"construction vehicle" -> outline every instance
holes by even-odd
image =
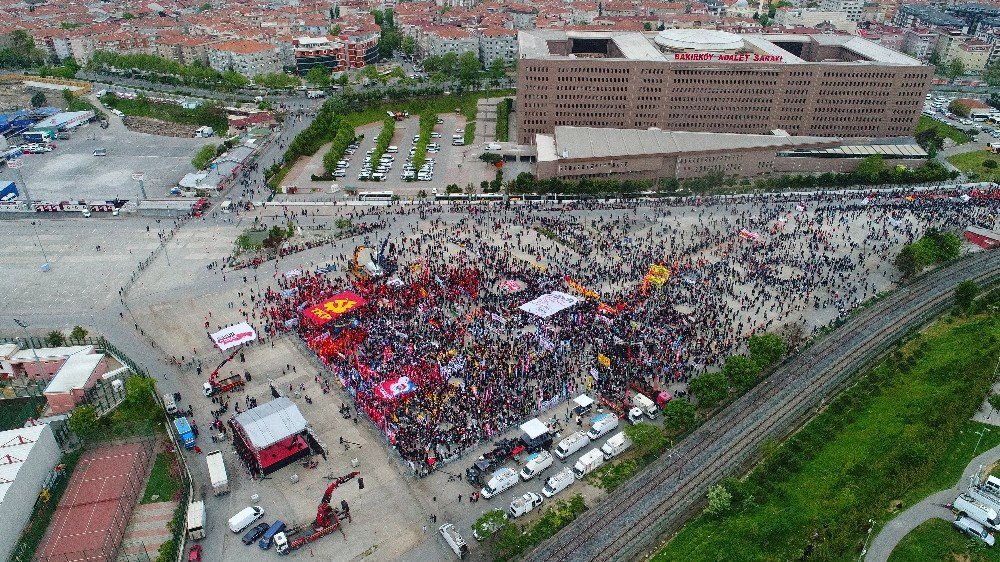
[[[236,349],[225,359],[221,362],[209,376],[209,381],[203,384],[204,395],[209,397],[229,391],[243,386],[245,383],[243,376],[238,374],[220,379],[217,378],[220,370],[239,353],[239,349]]]
[[[274,540],[276,549],[279,554],[286,554],[314,541],[341,528],[341,521],[344,517],[351,522],[349,507],[345,501],[341,501],[341,506],[339,510],[332,507],[330,501],[332,494],[340,485],[356,477],[360,474],[357,470],[346,475],[339,477],[332,481],[326,490],[319,504],[316,517],[312,524],[313,533],[297,538],[293,541],[287,542],[288,532],[275,534]]]

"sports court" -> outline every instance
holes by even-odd
[[[131,443],[105,447],[85,453],[77,464],[65,493],[57,508],[36,559],[45,562],[72,560],[79,562],[104,561],[115,558],[135,504],[144,487],[151,457],[151,447],[143,443]]]

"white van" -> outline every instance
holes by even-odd
[[[995,537],[985,529],[976,521],[967,517],[959,516],[953,523],[954,526],[967,535],[979,538],[989,546],[995,545]]]
[[[626,450],[632,445],[631,440],[626,436],[624,432],[619,432],[608,439],[606,443],[601,448],[605,461],[609,461],[614,457]]]
[[[442,536],[451,549],[462,559],[469,551],[468,547],[464,540],[452,523],[446,523],[439,528],[439,531]]]
[[[632,405],[642,409],[645,415],[651,419],[655,419],[658,409],[655,403],[651,399],[640,393],[632,394]]]
[[[592,418],[592,426],[588,434],[591,441],[596,440],[617,428],[619,423],[617,416],[611,413],[604,413]]]
[[[979,502],[973,497],[967,494],[960,494],[954,501],[952,505],[955,512],[960,516],[966,516],[971,518],[988,528],[993,529],[997,529],[1000,522],[997,511],[983,503]]]
[[[489,499],[509,489],[519,482],[518,474],[511,468],[505,467],[494,472],[491,478],[486,485],[482,488],[481,492],[482,498]]]
[[[387,147],[386,151],[389,155],[390,154],[398,153],[398,146],[392,145],[391,145]]]
[[[510,518],[516,518],[531,511],[543,502],[542,497],[533,492],[529,492],[513,500],[509,507],[508,514]]]
[[[555,452],[556,456],[562,460],[566,460],[571,455],[575,453],[590,444],[590,439],[587,434],[581,431],[577,431],[559,442]]]
[[[177,406],[172,394],[168,393],[163,395],[163,400],[166,412],[169,414],[174,414],[178,412]]]
[[[582,456],[573,467],[576,478],[579,479],[593,471],[604,464],[604,454],[602,450],[598,448],[594,448]]]
[[[551,455],[548,451],[542,450],[527,457],[527,462],[520,472],[520,476],[523,480],[528,481],[548,468],[552,465],[553,459]]]
[[[223,201],[220,207],[223,213],[230,213],[232,209],[232,201],[228,199]]]
[[[262,517],[264,513],[263,507],[258,506],[252,506],[244,509],[229,519],[228,524],[231,531],[235,533],[240,533]]]
[[[550,498],[563,490],[575,482],[576,478],[575,474],[571,468],[567,467],[548,479],[541,492],[545,497]]]

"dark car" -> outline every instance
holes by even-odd
[[[252,528],[243,536],[242,541],[245,545],[250,545],[259,539],[269,528],[270,524],[262,522]]]

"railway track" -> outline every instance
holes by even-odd
[[[919,327],[952,304],[954,286],[968,278],[983,284],[1000,279],[1000,253],[983,251],[923,277],[858,312],[837,329],[779,367],[770,377],[725,408],[637,476],[552,538],[543,543],[525,558],[531,561],[623,561],[638,558],[655,546],[659,537],[676,531],[702,505],[708,488],[742,468],[748,467],[756,458],[759,447],[766,439],[783,439],[811,417],[822,404],[848,383],[855,372],[879,358],[894,342],[911,330]]]

